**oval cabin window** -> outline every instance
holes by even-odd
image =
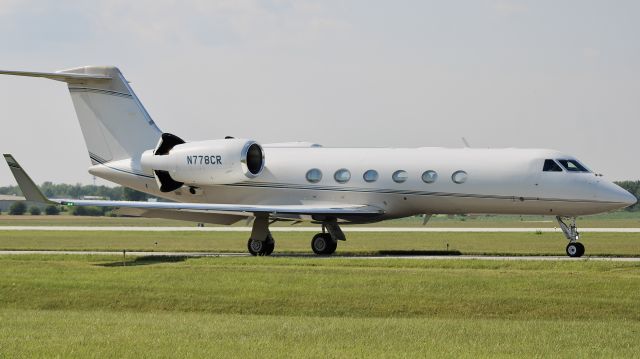
[[[374,182],[378,180],[379,176],[377,171],[373,170],[367,170],[363,175],[363,179],[367,182]]]
[[[454,183],[460,184],[465,183],[468,177],[467,173],[464,171],[460,170],[453,173],[451,178]]]
[[[393,181],[397,183],[401,183],[405,182],[408,178],[408,174],[406,171],[402,170],[397,170],[399,171],[394,172],[392,176]]]
[[[320,181],[322,178],[322,173],[319,169],[315,168],[310,170],[306,173],[306,178],[308,182],[312,183],[316,183]]]
[[[422,175],[422,178],[423,182],[428,183],[432,183],[436,181],[438,176],[436,172],[432,170],[427,170],[429,171],[425,171]]]
[[[340,183],[345,183],[349,181],[351,177],[350,171],[346,169],[342,168],[335,172],[334,177],[335,180]]]

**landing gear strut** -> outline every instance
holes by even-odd
[[[337,246],[337,241],[340,240],[344,241],[346,238],[339,226],[335,221],[323,223],[322,228],[323,232],[315,234],[311,242],[311,247],[314,253],[318,255],[330,255],[336,252]],[[328,231],[328,233],[324,231]]]
[[[266,256],[271,255],[275,247],[275,242],[269,230],[269,219],[268,215],[262,214],[257,214],[253,223],[251,236],[247,243],[247,247],[250,254],[254,256]]]
[[[581,257],[585,252],[585,248],[582,243],[578,242],[579,238],[579,233],[576,226],[576,217],[566,218],[555,216],[558,223],[569,243],[566,248],[566,252],[568,256],[573,257]],[[565,221],[565,219],[572,221],[568,224]]]

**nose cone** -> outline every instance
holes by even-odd
[[[635,205],[638,201],[638,200],[634,195],[627,191],[623,189],[623,190],[626,194],[626,198],[625,202],[626,206],[630,206]]]
[[[637,198],[633,195],[624,189],[617,185],[613,183],[602,183],[600,194],[600,199],[604,201],[620,204],[619,208],[624,208],[633,205],[637,203]]]

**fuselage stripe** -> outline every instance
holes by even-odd
[[[110,95],[120,97],[133,98],[130,94],[107,90],[91,88],[83,87],[69,87],[69,91],[72,92],[89,92],[101,94]]]
[[[126,173],[142,177],[154,179],[154,177],[152,176],[147,175],[142,172],[138,172],[133,170],[123,169],[118,168],[108,165],[108,162],[105,161],[98,156],[90,152],[89,154],[91,159],[99,164],[111,169],[125,173]]]
[[[558,202],[556,201],[569,202],[608,203],[615,203],[617,202],[592,200],[572,199],[548,198],[515,196],[497,195],[493,195],[462,193],[433,192],[405,190],[353,188],[353,187],[344,188],[329,186],[313,186],[289,184],[270,183],[259,183],[246,182],[242,183],[225,185],[228,186],[262,188],[293,189],[304,190],[333,191],[338,192],[348,192],[371,193],[409,195],[444,197],[467,198],[492,199],[498,199],[514,201],[539,201]]]

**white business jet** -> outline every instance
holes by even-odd
[[[571,155],[546,149],[404,148],[327,148],[307,142],[269,144],[262,145],[252,140],[228,137],[214,140],[187,142],[175,135],[162,132],[149,115],[120,71],[114,67],[88,66],[50,73],[0,70],[0,74],[47,78],[67,83],[92,163],[88,173],[173,202],[100,201],[46,198],[11,155],[4,155],[27,200],[69,206],[114,206],[121,215],[164,218],[228,225],[244,219],[254,218],[247,249],[254,255],[270,255],[276,246],[268,226],[275,221],[309,221],[321,225],[322,231],[312,238],[311,247],[316,254],[327,255],[334,253],[338,242],[346,239],[339,225],[347,223],[369,223],[389,219],[424,214],[426,222],[432,214],[523,214],[555,216],[569,243],[565,250],[570,257],[579,257],[584,254],[584,246],[580,243],[575,217],[615,210],[637,203],[634,196],[590,170]]]

